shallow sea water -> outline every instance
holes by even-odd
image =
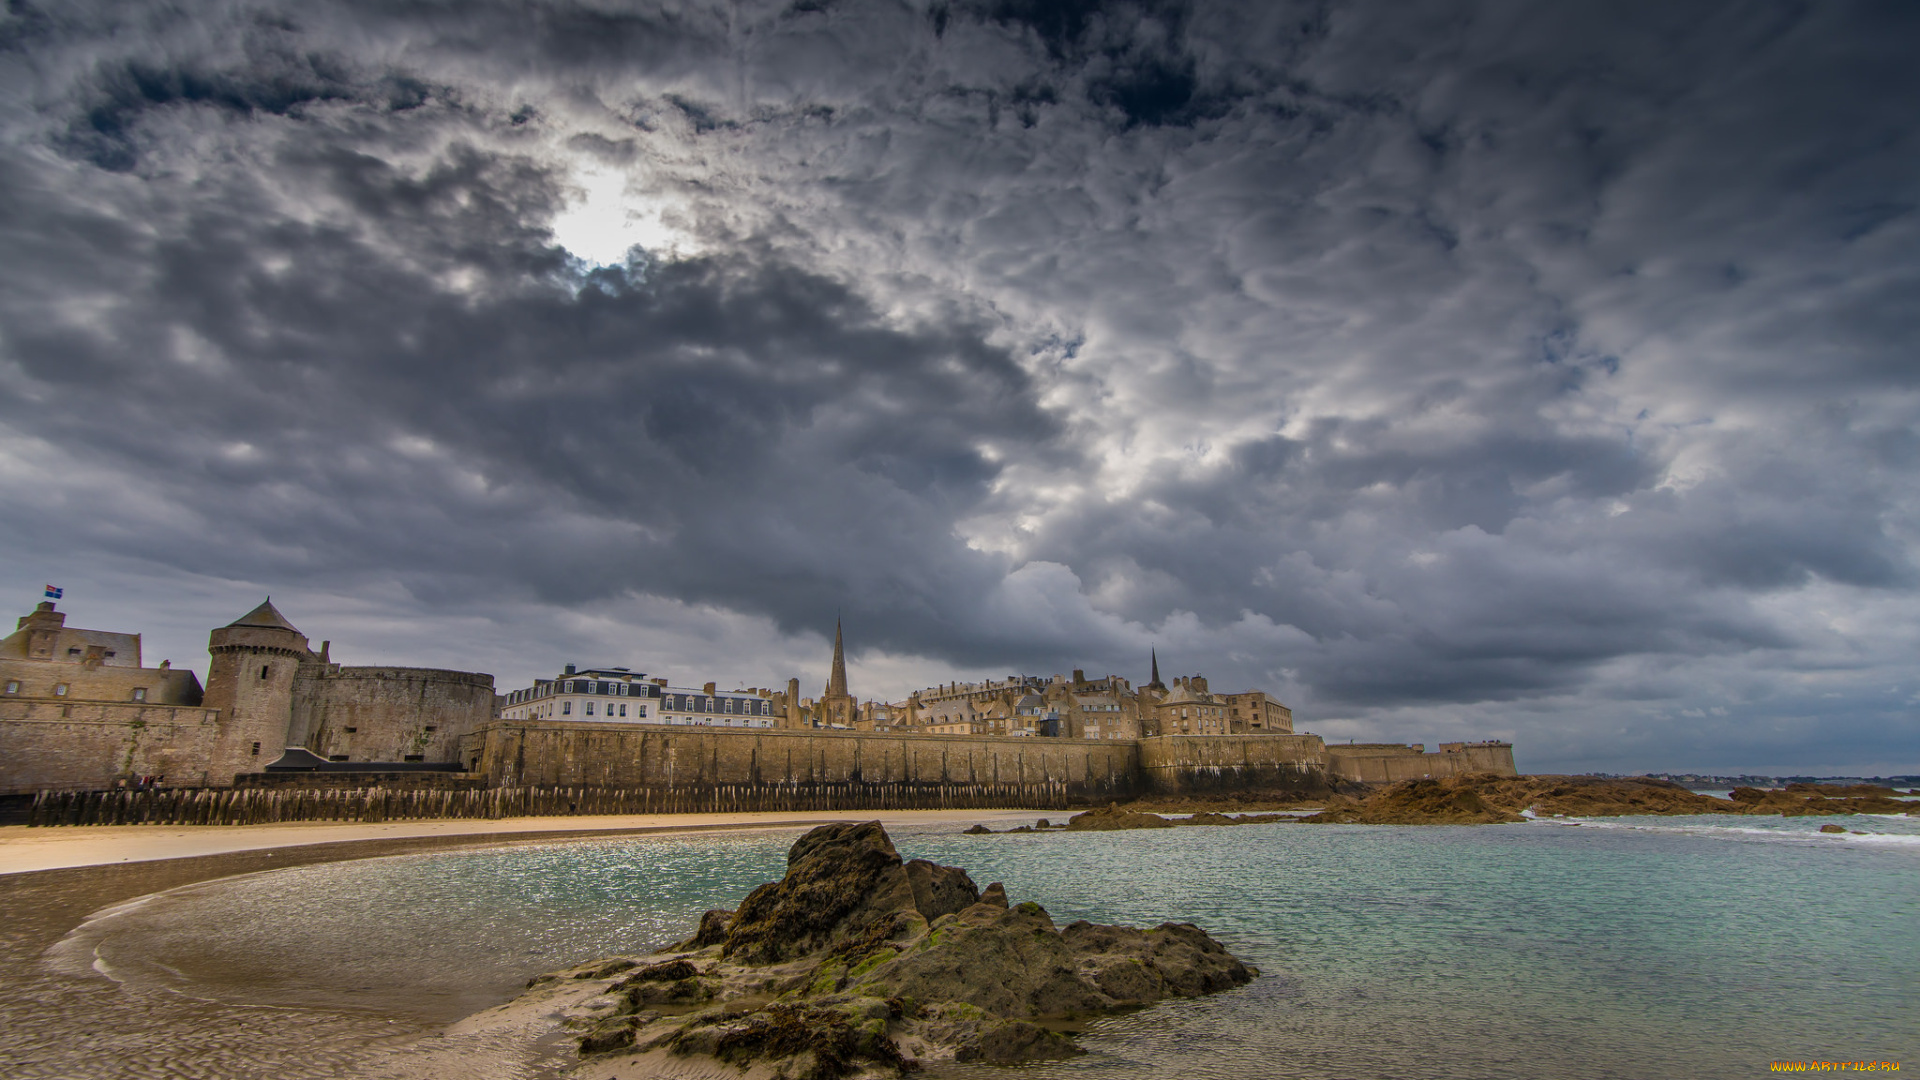
[[[1603,1078],[1756,1076],[1773,1060],[1887,1060],[1920,1069],[1920,820],[1901,818],[1705,818],[1598,819],[1473,828],[1274,825],[1095,834],[958,835],[954,828],[896,830],[901,854],[966,867],[979,885],[1002,880],[1014,900],[1038,900],[1058,922],[1199,923],[1265,974],[1244,990],[1097,1021],[1082,1038],[1087,1057],[1017,1070],[946,1067],[933,1076],[1108,1080],[1159,1078]],[[32,1075],[460,1076],[448,1059],[488,1049],[429,1036],[438,1025],[512,997],[529,975],[602,955],[651,949],[684,935],[707,907],[731,907],[753,886],[778,876],[795,831],[561,842],[330,864],[201,883],[102,912],[50,952],[44,963],[69,975],[110,976],[126,1002],[116,1046],[136,1048],[143,1067],[127,1069],[124,1048],[92,1069]],[[218,1043],[220,1066],[168,1061],[171,1027],[191,1002],[194,1043]],[[486,1074],[510,1079],[551,1073],[500,1048]],[[1819,824],[1836,820],[1871,836],[1819,834]]]

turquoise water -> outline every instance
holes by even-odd
[[[966,867],[979,884],[1002,880],[1015,900],[1036,899],[1062,924],[1075,918],[1151,925],[1169,919],[1199,923],[1266,975],[1240,991],[1100,1021],[1083,1037],[1087,1058],[1018,1070],[1021,1078],[1495,1078],[1732,1077],[1761,1075],[1771,1060],[1920,1060],[1920,820],[1859,817],[1836,819],[1871,836],[1819,835],[1820,819],[1641,818],[1467,828],[1275,825],[1098,834],[959,835],[952,830],[896,829],[901,853]],[[69,943],[136,994],[160,987],[206,998],[442,1022],[509,997],[529,974],[607,953],[656,947],[685,933],[706,907],[731,906],[754,885],[777,876],[795,831],[572,842],[317,866],[191,886],[95,920]],[[324,1064],[325,1046],[292,1046],[304,1065]],[[1013,1076],[1005,1070],[946,1068],[934,1076]],[[405,1046],[394,1047],[392,1066],[404,1075]]]

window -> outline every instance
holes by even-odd
[[[251,756],[258,756],[261,748],[261,743],[256,741],[251,744]]]
[[[68,648],[68,655],[70,656],[79,655],[82,650],[76,647]]]
[[[17,680],[8,680],[5,684],[5,693],[9,695],[18,694],[21,683]]]
[[[436,726],[432,725],[427,725],[429,726],[425,726],[423,730],[428,733],[436,732]]]
[[[646,717],[647,713],[647,707],[644,705],[638,705],[636,708],[636,716],[642,718]]]
[[[57,684],[54,689],[54,693],[56,697],[62,697],[67,696],[68,690],[68,684]]]
[[[420,754],[403,755],[403,761],[408,762],[424,762],[424,755]]]
[[[562,702],[562,706],[561,715],[571,715],[571,701]]]
[[[623,718],[627,716],[627,705],[623,703],[619,707],[619,716]]]
[[[344,762],[349,760],[348,755],[341,754],[343,755],[330,755],[328,759],[329,761],[338,762]]]
[[[591,716],[594,715],[595,709],[594,703],[591,700],[585,703],[585,715]]]
[[[137,687],[132,689],[132,695],[131,700],[135,702],[145,702],[147,699],[147,688],[143,687]]]
[[[349,726],[343,729],[344,733],[351,734],[357,733],[357,727]]]
[[[261,669],[259,678],[266,681],[269,677],[270,669],[270,665],[263,665]]]

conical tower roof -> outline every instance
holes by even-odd
[[[848,686],[840,621],[836,618],[836,632],[830,679],[826,689],[827,696],[848,696]]]
[[[232,627],[250,627],[276,629],[300,633],[272,604],[269,597],[253,610],[228,625]]]

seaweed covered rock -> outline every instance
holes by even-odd
[[[1068,1057],[1081,1052],[1061,1025],[1099,1014],[1235,988],[1258,974],[1195,925],[1172,922],[1147,930],[1076,922],[1063,929],[1035,902],[1011,904],[999,882],[980,891],[963,870],[920,860],[903,862],[878,822],[818,827],[794,844],[783,880],[756,888],[735,912],[708,912],[694,936],[644,963],[621,957],[535,981],[528,995],[573,996],[572,1012],[556,999],[554,1011],[571,1016],[582,1054],[596,1061],[597,1075],[679,1074],[700,1057],[738,1067],[752,1077],[810,1080],[897,1075],[932,1060],[1006,1064]]]
[[[817,952],[861,931],[885,913],[915,909],[912,886],[902,860],[878,821],[861,824],[820,826],[803,836],[789,852],[787,873],[783,879],[754,889],[733,915],[721,953],[725,958],[747,964],[768,964]]]
[[[1490,805],[1473,786],[1432,779],[1418,779],[1396,784],[1362,801],[1335,799],[1323,812],[1300,819],[1312,823],[1411,824],[1484,824],[1522,821],[1518,813]]]
[[[1106,831],[1172,827],[1174,823],[1156,814],[1138,813],[1111,805],[1075,815],[1069,819],[1064,828],[1070,831]]]
[[[1375,824],[1474,824],[1518,821],[1524,809],[1540,815],[1610,816],[1734,814],[1796,816],[1905,813],[1914,810],[1913,804],[1877,794],[1857,794],[1828,797],[1828,792],[1855,790],[1796,784],[1787,790],[1735,788],[1728,799],[1709,797],[1666,780],[1582,776],[1473,774],[1447,778],[1408,780],[1382,788],[1359,800],[1341,798],[1330,801],[1323,813],[1299,819],[1308,822],[1349,822]]]

